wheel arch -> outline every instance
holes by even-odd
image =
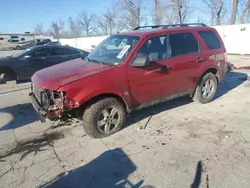
[[[197,86],[198,83],[199,84],[202,78],[208,73],[212,73],[216,76],[217,82],[219,82],[218,73],[218,69],[213,67],[210,68],[203,72],[203,73],[198,80],[197,84],[195,85]]]
[[[212,68],[209,68],[205,71],[202,73],[197,82],[195,86],[195,87],[191,93],[193,94],[190,96],[193,96],[199,83],[200,83],[203,77],[208,73],[213,73],[216,77],[217,83],[219,83],[218,73],[218,69],[214,67],[210,67]]]
[[[124,109],[126,112],[130,112],[131,110],[126,100],[121,96],[117,94],[111,93],[103,93],[92,97],[86,101],[86,102],[81,105],[81,109],[85,109],[89,107],[93,103],[105,98],[111,97],[115,98],[121,103],[124,108]]]
[[[18,77],[16,72],[13,68],[7,67],[0,67],[0,75],[2,73],[6,73],[10,75],[11,79],[16,80],[17,80],[17,76]]]

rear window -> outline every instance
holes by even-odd
[[[217,49],[221,48],[221,44],[217,36],[214,32],[215,31],[199,31],[200,36],[202,37],[206,44],[209,49]]]
[[[172,34],[170,35],[170,39],[171,49],[172,57],[180,56],[182,55],[196,53],[200,51],[198,42],[195,37],[192,33],[179,33],[177,34]]]
[[[66,55],[70,54],[68,49],[66,48],[52,48],[51,51],[51,56],[55,56]]]

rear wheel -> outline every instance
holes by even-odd
[[[208,103],[212,101],[216,93],[218,82],[217,84],[217,79],[215,75],[212,73],[207,73],[207,74],[203,76],[199,83],[197,85],[194,96],[193,95],[193,100],[195,101],[203,104]]]
[[[106,137],[115,133],[123,128],[126,120],[126,113],[122,104],[115,98],[105,98],[91,104],[84,112],[83,115],[83,126],[86,133],[90,136],[94,138],[99,138]]]

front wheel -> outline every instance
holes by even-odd
[[[216,76],[212,73],[207,73],[207,74],[203,76],[199,83],[197,85],[193,98],[194,101],[198,102],[203,104],[208,103],[212,101],[216,93],[218,83],[217,80]]]
[[[117,99],[113,98],[105,98],[91,104],[84,112],[83,115],[83,126],[86,133],[90,136],[94,138],[99,138],[106,137],[115,133],[123,128],[126,120],[126,114],[125,110],[123,106]]]

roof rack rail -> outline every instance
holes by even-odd
[[[198,26],[207,27],[207,25],[203,23],[187,23],[185,24],[177,24],[165,25],[164,24],[163,29],[174,27],[187,27]]]
[[[166,25],[153,25],[149,26],[139,26],[134,29],[135,30],[144,29],[149,28],[153,28],[151,29],[155,28],[159,28],[164,26]]]
[[[184,24],[176,24],[164,25],[160,25],[144,26],[139,26],[134,29],[135,30],[150,28],[161,28],[163,29],[175,27],[187,27],[198,26],[207,27],[207,25],[203,23],[186,23]]]

